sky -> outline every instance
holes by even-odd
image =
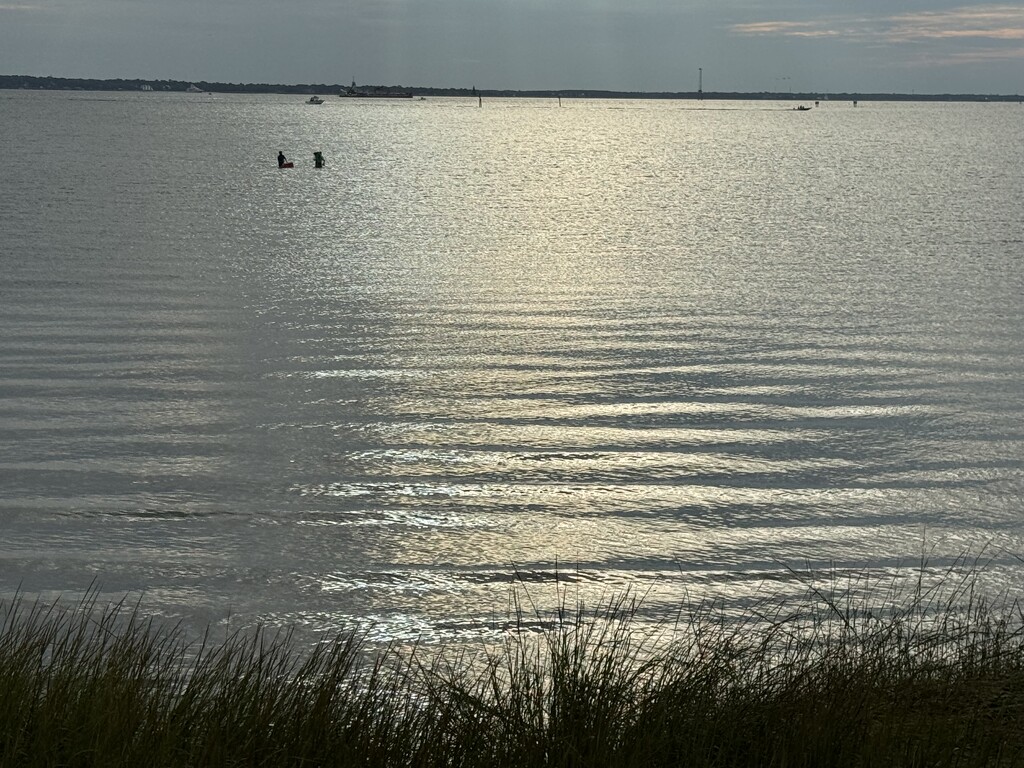
[[[633,91],[694,91],[701,80],[705,91],[751,92],[1024,93],[1024,2],[972,2],[960,0],[149,0],[0,0],[0,74],[101,78],[131,78],[254,83],[347,83],[494,89],[599,89]]]

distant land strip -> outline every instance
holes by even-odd
[[[543,98],[636,99],[777,100],[888,101],[920,101],[1023,102],[1020,94],[967,94],[783,92],[725,92],[715,91],[695,92],[644,92],[580,89],[540,90],[514,90],[459,88],[415,87],[396,85],[360,85],[354,87],[366,92],[411,94],[417,96],[506,97]],[[340,93],[349,87],[338,84],[303,84],[229,83],[198,81],[128,79],[95,79],[46,76],[0,75],[0,90],[56,90],[178,92],[199,91],[208,93],[332,95]]]

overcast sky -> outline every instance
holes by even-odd
[[[0,0],[0,74],[286,83],[341,83],[528,89],[696,90],[700,68],[705,91],[1024,93],[1024,2],[974,3],[963,0],[103,0]]]

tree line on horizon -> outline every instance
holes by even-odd
[[[651,92],[579,89],[528,90],[436,87],[415,87],[396,85],[363,85],[358,87],[365,90],[399,91],[417,96],[431,96],[571,98],[758,99],[781,100],[830,100],[997,101],[1022,101],[1020,94],[951,94],[854,93],[710,92],[681,91],[677,92]],[[186,92],[193,89],[211,93],[292,94],[308,95],[340,92],[348,87],[340,84],[293,84],[237,83],[173,80],[72,78],[51,76],[0,75],[0,90],[64,90]]]

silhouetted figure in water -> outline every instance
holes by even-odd
[[[324,168],[324,158],[321,151],[314,151],[314,160],[315,168]]]
[[[278,157],[277,157],[279,168],[283,168],[286,162],[286,159],[283,152],[279,151]]]

